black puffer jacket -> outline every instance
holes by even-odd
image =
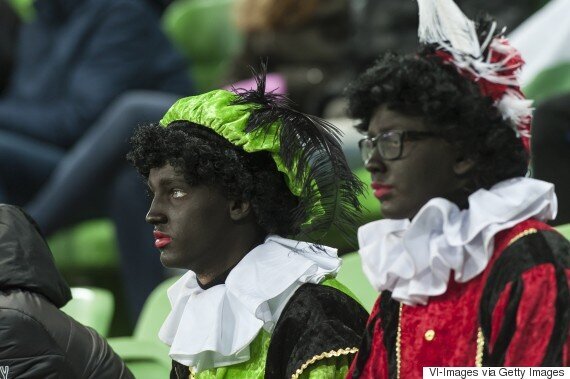
[[[7,373],[7,378],[63,378],[67,379],[92,378],[134,378],[130,372],[101,336],[91,329],[80,324],[58,309],[71,299],[70,289],[56,268],[50,251],[34,222],[18,208],[0,203],[0,376]]]

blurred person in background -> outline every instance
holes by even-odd
[[[157,13],[162,14],[167,7],[175,1],[173,0],[144,0],[153,8],[154,8]]]
[[[533,177],[554,183],[559,197],[559,210],[556,218],[551,224],[558,225],[570,223],[570,92],[566,94],[550,97],[537,105],[534,116],[532,136],[532,146],[533,158],[532,162],[533,172]]]
[[[79,139],[108,105],[120,94],[130,89],[145,89],[162,90],[179,94],[187,93],[190,87],[186,78],[187,65],[173,49],[165,35],[161,32],[157,15],[141,0],[39,0],[35,2],[35,20],[22,25],[11,83],[0,100],[0,131],[7,132],[61,148],[69,148]],[[20,193],[8,193],[13,198],[25,197],[30,190],[30,186],[22,186]],[[9,178],[3,180],[5,187],[10,185]]]
[[[8,0],[0,0],[0,96],[1,96],[8,83],[14,62],[16,53],[16,46],[18,31],[20,23],[20,19],[12,7],[8,4]]]
[[[366,311],[342,284],[334,279],[341,265],[336,249],[293,239],[299,236],[318,238],[331,229],[349,232],[359,214],[358,194],[362,191],[361,183],[351,172],[342,153],[336,128],[320,119],[296,111],[280,96],[265,92],[265,77],[257,77],[257,89],[237,93],[219,90],[178,100],[158,123],[138,129],[133,137],[129,159],[146,179],[153,199],[146,218],[154,227],[155,245],[160,251],[160,261],[167,267],[189,270],[167,291],[172,308],[159,333],[160,339],[170,346],[170,356],[173,361],[171,378],[344,378],[366,320]]]
[[[242,32],[245,38],[245,44],[242,54],[236,58],[227,82],[231,83],[251,77],[248,66],[257,64],[260,58],[267,57],[274,73],[280,74],[284,77],[288,91],[288,97],[304,112],[322,116],[326,103],[335,97],[339,97],[350,78],[348,46],[352,32],[352,24],[349,0],[239,0],[236,5],[236,21],[238,29]]]
[[[570,0],[552,0],[508,35],[512,44],[524,54],[525,64],[520,73],[520,79],[526,93],[534,98],[536,108],[532,132],[532,176],[555,184],[559,202],[559,212],[552,224],[558,225],[570,223],[570,151],[570,25],[565,21],[570,13]]]
[[[103,338],[92,329],[84,326],[60,310],[71,298],[70,289],[56,267],[51,253],[35,221],[21,209],[12,205],[0,204],[0,269],[2,273],[0,280],[0,364],[5,378],[106,378],[129,379],[134,378],[130,371]]]
[[[355,33],[351,43],[351,62],[358,73],[371,66],[378,55],[385,52],[410,53],[416,50],[417,44],[417,8],[413,1],[396,2],[389,0],[352,0],[352,4],[354,16]],[[482,9],[494,15],[500,28],[507,24],[511,30],[542,5],[544,1],[538,0],[506,0],[502,1],[486,0],[459,0],[455,2],[464,10],[466,15],[473,18],[479,14]]]
[[[248,65],[255,64],[260,57],[268,57],[274,72],[283,75],[286,82],[289,97],[305,112],[327,116],[344,116],[344,109],[340,110],[327,106],[341,95],[346,84],[365,68],[371,65],[378,55],[386,51],[411,52],[416,47],[417,12],[413,2],[396,2],[388,0],[307,0],[238,0],[236,8],[236,25],[245,38],[245,45],[242,53],[236,59],[226,84],[249,77]],[[500,25],[516,26],[542,4],[540,0],[503,1],[499,2],[485,0],[486,9],[496,15]],[[466,9],[466,14],[476,16],[482,8],[480,0],[461,0],[457,2]]]
[[[385,54],[349,88],[350,114],[361,121],[357,128],[367,135],[359,144],[365,167],[370,173],[375,196],[381,202],[384,219],[367,224],[358,230],[359,250],[365,274],[380,295],[371,313],[364,339],[348,378],[422,378],[422,367],[513,366],[565,366],[569,365],[570,288],[570,242],[544,222],[555,218],[558,202],[551,183],[525,177],[528,170],[532,108],[521,92],[517,74],[523,62],[519,52],[511,46],[493,20],[486,17],[473,22],[450,0],[418,0],[420,50],[411,54]]]
[[[24,206],[48,236],[63,227],[88,218],[110,216],[116,227],[121,260],[122,279],[126,288],[126,296],[132,318],[136,317],[148,293],[163,279],[162,270],[154,258],[152,250],[139,240],[149,233],[148,226],[138,220],[144,215],[149,202],[142,194],[137,172],[128,167],[124,161],[108,156],[124,157],[124,152],[113,153],[123,145],[137,124],[154,120],[174,101],[174,96],[156,115],[147,113],[131,114],[158,97],[160,102],[171,94],[188,94],[193,91],[187,75],[188,64],[174,49],[160,28],[158,14],[144,0],[39,0],[34,2],[35,18],[21,27],[10,84],[0,98],[0,201]],[[159,91],[139,94],[141,106],[135,109],[121,95],[133,89]],[[85,176],[65,175],[66,166],[77,165],[77,154],[86,158],[80,161],[80,172]],[[87,189],[83,184],[84,178],[89,178]],[[111,162],[102,169],[101,163]],[[122,122],[116,118],[122,113]]]

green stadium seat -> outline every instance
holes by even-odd
[[[379,294],[372,286],[363,273],[359,253],[353,252],[342,256],[343,262],[340,270],[336,278],[349,289],[360,301],[366,310],[370,312]]]
[[[124,295],[119,260],[119,254],[116,239],[115,227],[110,219],[96,219],[82,222],[60,231],[46,240],[53,254],[57,267],[71,287],[92,287],[103,288],[111,292],[115,299],[122,299]],[[120,300],[116,302],[109,335],[124,335],[130,332],[132,327],[129,320],[126,303]]]
[[[159,340],[158,333],[171,308],[167,295],[167,289],[180,277],[173,277],[160,284],[149,296],[143,308],[134,330],[133,336],[129,337],[108,338],[109,343],[114,350],[124,361],[137,379],[147,379],[164,378],[168,377],[171,366],[171,360],[168,355],[169,347]]]
[[[114,309],[114,298],[110,291],[104,289],[91,287],[71,287],[72,298],[61,310],[82,324],[90,327],[94,329],[101,335],[105,337],[107,336],[113,315]]]
[[[365,190],[364,195],[360,196],[359,200],[364,209],[363,220],[363,224],[366,223],[381,219],[382,218],[381,211],[381,205],[378,199],[373,195],[373,191],[370,186],[371,181],[370,174],[364,167],[353,170],[356,175],[365,185]]]
[[[173,43],[191,64],[190,72],[198,92],[205,92],[218,87],[234,57],[241,50],[243,39],[236,29],[232,18],[233,0],[177,0],[166,9],[162,18],[162,24],[165,32]]]
[[[48,239],[48,244],[53,253],[58,268],[65,273],[81,271],[92,271],[93,269],[104,270],[116,270],[118,267],[118,249],[116,244],[115,231],[113,224],[109,219],[97,219],[83,222],[61,231]]]
[[[16,12],[21,18],[21,19],[25,21],[29,21],[34,18],[33,0],[7,0]]]
[[[124,337],[120,338],[112,338],[107,340],[113,349],[122,359],[133,374],[136,379],[147,379],[168,378],[171,366],[171,360],[168,354],[169,348],[161,342],[152,341],[136,340],[132,338]]]
[[[167,290],[181,277],[178,276],[167,279],[155,288],[146,301],[138,320],[134,330],[133,337],[140,340],[147,340],[158,341],[158,333],[164,321],[170,312],[171,306],[167,296]]]

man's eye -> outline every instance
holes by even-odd
[[[172,192],[172,197],[175,198],[181,198],[185,196],[186,196],[187,193],[184,191],[180,189],[173,189]]]

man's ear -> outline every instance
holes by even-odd
[[[458,158],[457,158],[453,166],[454,173],[459,176],[462,176],[468,173],[474,167],[475,163],[473,159],[465,157],[460,157]]]
[[[245,219],[250,213],[251,211],[251,204],[249,201],[239,200],[229,200],[229,208],[231,220],[238,221]]]

